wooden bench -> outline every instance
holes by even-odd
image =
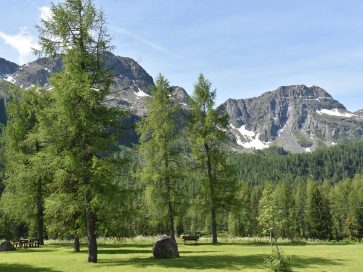
[[[200,234],[194,234],[192,235],[183,235],[182,238],[183,241],[186,246],[186,241],[195,241],[196,244],[200,237]]]

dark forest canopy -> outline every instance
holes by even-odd
[[[319,149],[311,153],[297,154],[287,154],[281,151],[281,149],[275,148],[255,154],[236,154],[232,155],[233,160],[237,166],[238,176],[239,180],[254,184],[258,184],[267,181],[276,182],[282,180],[293,182],[303,180],[312,179],[320,182],[327,180],[335,183],[347,177],[351,178],[356,174],[363,173],[363,140],[353,142],[328,148]]]

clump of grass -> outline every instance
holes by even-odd
[[[266,258],[264,262],[267,267],[269,271],[274,272],[293,272],[293,270],[291,264],[291,258],[283,254],[283,252],[279,251],[280,252],[273,251],[273,254],[269,257]]]

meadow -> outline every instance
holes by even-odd
[[[85,271],[89,272],[138,271],[148,272],[167,271],[267,271],[263,260],[272,252],[269,243],[257,243],[251,240],[223,239],[219,245],[211,245],[206,238],[197,244],[184,245],[178,240],[180,257],[175,259],[161,260],[154,259],[151,252],[152,244],[152,239],[135,239],[117,243],[102,240],[99,246],[99,262],[95,264],[87,263],[87,251],[84,244],[80,253],[73,253],[72,243],[60,242],[47,242],[45,246],[38,248],[19,249],[13,252],[0,252],[0,271],[13,272],[23,271],[28,272],[38,271],[45,272],[56,272],[65,271],[70,272]],[[294,271],[362,271],[363,263],[363,243],[312,243],[282,243],[281,248],[285,254],[291,256],[292,264]]]

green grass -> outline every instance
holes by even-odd
[[[265,271],[264,260],[271,252],[270,245],[263,243],[259,244],[238,240],[226,242],[215,246],[202,242],[202,244],[185,246],[179,243],[180,258],[167,260],[157,260],[152,257],[150,242],[137,241],[132,243],[120,244],[103,244],[99,246],[99,264],[87,264],[87,254],[85,246],[81,253],[73,253],[71,244],[63,243],[51,243],[41,248],[27,249],[20,249],[14,252],[0,252],[0,271],[13,272],[21,271],[26,272],[40,271],[45,272],[72,271],[70,272],[83,271],[89,272],[96,271],[140,271],[144,272],[155,271],[232,271],[240,270],[245,271]],[[280,246],[285,254],[291,256],[294,271],[362,271],[363,263],[363,243],[349,244],[334,244],[330,243],[322,244],[317,243],[311,244],[293,244],[285,243]]]

